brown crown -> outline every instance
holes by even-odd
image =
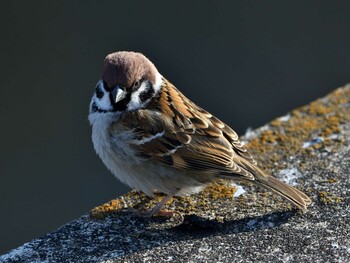
[[[134,52],[121,51],[119,52],[111,53],[105,58],[102,78],[107,84],[109,88],[116,86],[118,84],[123,86],[127,88],[132,86],[134,82],[140,80],[141,78],[145,78],[149,80],[154,84],[156,79],[157,70],[153,63],[142,54]]]

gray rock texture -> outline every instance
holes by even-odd
[[[126,207],[140,207],[138,203],[155,202],[140,194],[133,192],[95,208],[89,213],[63,226],[56,231],[25,244],[0,257],[0,262],[350,262],[350,85],[338,89],[327,96],[295,110],[254,131],[248,131],[242,139],[263,168],[276,176],[306,192],[314,202],[307,212],[303,214],[293,208],[281,198],[250,185],[237,186],[228,181],[220,181],[210,186],[203,193],[189,197],[174,199],[167,204],[167,208],[181,212],[184,218],[178,216],[167,218],[156,216],[150,219],[136,218],[127,211]]]

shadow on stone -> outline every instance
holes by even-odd
[[[204,218],[193,214],[184,216],[183,222],[174,223],[171,219],[167,219],[163,217],[157,217],[145,219],[141,218],[136,218],[125,214],[125,212],[120,212],[120,215],[115,214],[109,218],[112,222],[112,227],[104,229],[102,235],[94,237],[95,246],[97,240],[113,239],[119,241],[108,245],[103,241],[103,246],[99,246],[99,253],[103,252],[104,255],[109,252],[118,250],[121,253],[111,255],[110,259],[118,259],[132,254],[145,253],[157,247],[165,246],[169,243],[184,241],[195,240],[219,235],[222,236],[241,233],[259,231],[265,229],[271,229],[287,222],[292,217],[298,213],[295,211],[287,211],[273,213],[261,216],[251,217],[235,220],[221,222]],[[113,220],[118,226],[113,227]]]
[[[196,215],[185,215],[183,223],[173,228],[172,231],[179,232],[183,234],[189,233],[193,234],[197,234],[201,236],[207,235],[224,234],[239,233],[243,232],[258,231],[264,229],[276,227],[287,222],[289,218],[296,214],[298,210],[292,210],[294,211],[278,212],[269,214],[261,216],[245,218],[239,220],[235,220],[220,222],[213,220],[203,218]]]

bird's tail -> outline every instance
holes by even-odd
[[[311,204],[311,199],[305,194],[299,190],[292,186],[288,185],[287,184],[272,176],[266,176],[263,181],[258,179],[254,181],[256,184],[274,192],[278,194],[283,197],[289,201],[304,212],[307,210],[307,206]]]
[[[242,158],[240,162],[245,169],[253,176],[249,178],[239,178],[252,182],[273,192],[278,194],[289,201],[304,212],[308,209],[307,208],[311,203],[311,199],[305,194],[301,191],[294,187],[289,185],[274,177],[267,174],[257,166]]]

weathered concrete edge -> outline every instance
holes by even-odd
[[[106,253],[94,256],[94,254],[90,252],[96,248],[88,247],[92,244],[79,243],[80,248],[74,246],[74,237],[70,235],[76,232],[80,232],[79,240],[95,235],[97,233],[96,237],[106,236],[100,231],[105,229],[114,228],[118,221],[122,222],[125,218],[120,217],[120,218],[107,215],[101,220],[90,220],[90,215],[85,215],[80,218],[62,227],[55,232],[34,240],[23,245],[0,257],[0,260],[4,262],[35,261],[48,261],[53,262],[59,259],[69,259],[74,261],[74,257],[79,260],[79,250],[81,250],[81,256],[87,255],[86,260],[95,261],[107,260],[111,258],[119,258],[125,255],[125,251],[113,248],[113,250],[106,250],[103,252],[110,251]],[[272,148],[276,147],[273,142],[277,141],[283,144],[289,138],[284,138],[282,133],[278,133],[278,127],[283,127],[286,119],[291,118],[288,115],[274,121],[282,123],[270,123],[268,128],[265,126],[257,130],[253,133],[247,134],[249,141],[253,143],[253,148],[250,149],[260,154],[262,153],[259,151],[267,151],[269,147],[256,147],[254,140],[259,137],[260,139],[270,143]],[[309,146],[304,148],[306,152],[310,152],[312,154],[318,154],[317,150],[319,149],[320,139],[317,139],[317,134],[312,134],[310,141],[304,141],[311,144]],[[327,114],[327,108],[323,108],[316,105],[317,107],[310,107],[309,111],[319,114]],[[332,125],[335,123],[342,125],[349,125],[349,123],[340,123],[331,115],[329,128],[332,132]],[[318,196],[322,199],[323,198],[331,202],[337,202],[337,198],[325,194],[325,196]],[[336,139],[333,135],[337,135],[328,130],[323,132],[326,137],[332,136]],[[129,224],[140,224],[139,220],[133,221],[126,217]],[[60,235],[62,236],[57,236],[57,232],[63,232],[65,231],[70,234],[68,236]],[[345,255],[349,255],[350,252],[346,246],[338,252],[349,251]],[[336,124],[333,131],[342,132],[346,132],[346,130],[338,130]],[[122,238],[116,235],[111,237],[117,240]],[[141,225],[133,226],[135,228],[142,226],[146,224],[141,222]],[[133,199],[126,201],[125,204],[132,203]],[[286,165],[285,169],[289,169],[288,162],[282,165]],[[331,138],[328,143],[335,143],[335,141]],[[49,242],[51,245],[51,250],[46,246]],[[266,163],[266,167],[271,163],[269,159]],[[318,129],[317,125],[314,122],[313,127]],[[157,225],[156,228],[161,230],[161,226]],[[277,127],[277,131],[274,129],[269,129],[272,127]],[[350,90],[349,86],[342,88]],[[160,224],[165,228],[167,224]],[[350,102],[343,101],[344,106],[345,104]],[[328,144],[323,147],[330,147]],[[298,114],[292,112],[291,115]],[[107,206],[108,210],[112,206]],[[102,211],[102,213],[106,213],[108,211]],[[45,251],[40,249],[45,247]],[[264,163],[263,158],[260,162]],[[348,203],[345,207],[349,208]],[[275,132],[266,132],[271,130]],[[86,231],[86,233],[81,233],[82,231]],[[154,237],[160,237],[158,234]],[[100,245],[102,244],[97,242],[96,244]],[[312,137],[316,137],[315,141]],[[280,168],[278,171],[283,171]],[[57,240],[58,237],[62,239]],[[271,156],[275,158],[279,157]],[[347,212],[349,216],[349,210]],[[309,129],[310,127],[304,128]]]

